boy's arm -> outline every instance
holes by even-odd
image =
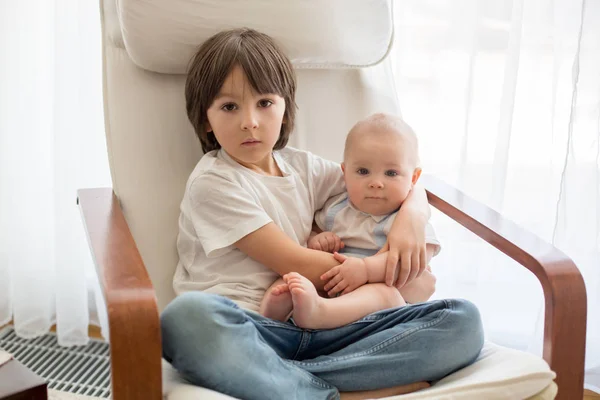
[[[389,252],[385,252],[383,253],[379,253],[373,256],[367,257],[364,259],[367,269],[368,282],[373,283],[386,282],[386,268],[388,257]],[[427,261],[427,265],[428,265],[433,256],[435,249],[435,245],[428,244],[426,245]]]
[[[386,243],[378,253],[389,251],[389,256],[387,260],[387,274],[385,282],[398,288],[411,281],[425,270],[426,265],[425,228],[431,213],[424,188],[417,184],[410,193],[395,217],[388,235]]]
[[[237,248],[249,256],[282,276],[290,272],[298,272],[310,280],[319,291],[323,290],[324,281],[320,280],[321,275],[339,264],[334,258],[332,254],[302,247],[291,239],[273,223],[271,222],[242,238],[234,244]]]

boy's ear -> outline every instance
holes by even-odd
[[[207,121],[205,124],[205,128],[206,132],[212,132],[213,130],[209,122]]]
[[[415,185],[421,175],[423,169],[416,167],[413,173],[412,180],[412,184]]]

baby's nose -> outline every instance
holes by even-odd
[[[378,189],[383,188],[383,183],[379,181],[371,181],[369,185],[370,188]]]

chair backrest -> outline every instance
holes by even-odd
[[[172,278],[178,259],[176,249],[179,209],[187,177],[203,153],[185,112],[184,87],[186,66],[198,45],[218,31],[238,27],[254,28],[273,36],[289,55],[296,68],[298,79],[297,103],[299,107],[296,127],[289,144],[340,162],[346,132],[359,119],[377,111],[397,112],[397,101],[390,68],[386,58],[393,40],[392,6],[390,0],[144,0],[101,0],[103,36],[103,71],[105,127],[113,187],[154,285],[161,311],[173,297]]]

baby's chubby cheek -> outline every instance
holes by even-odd
[[[362,202],[365,196],[365,195],[364,191],[360,188],[352,187],[348,187],[347,189],[348,193],[348,196],[350,200],[353,204],[357,205]]]

